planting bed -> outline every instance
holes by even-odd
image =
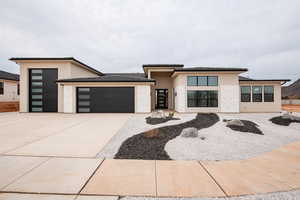
[[[158,134],[153,134],[153,137],[149,137],[147,133],[144,132],[133,136],[124,141],[119,149],[118,153],[115,156],[116,159],[135,159],[156,160],[169,160],[171,159],[165,150],[165,146],[167,142],[173,139],[179,135],[184,128],[193,127],[197,128],[198,130],[209,127],[213,125],[219,121],[219,117],[215,114],[210,113],[208,114],[202,114],[198,113],[196,118],[190,121],[180,124],[162,127],[157,129]]]
[[[246,132],[262,135],[264,135],[262,131],[259,129],[257,124],[251,121],[247,120],[241,120],[241,121],[244,125],[245,126],[229,125],[226,126],[232,129],[232,130],[242,132]]]
[[[146,123],[151,125],[155,125],[167,122],[171,120],[181,120],[178,118],[169,117],[161,118],[155,118],[147,117],[146,119]]]
[[[271,122],[278,125],[284,126],[288,126],[292,123],[300,123],[300,121],[298,120],[294,120],[286,118],[281,117],[283,116],[277,116],[279,117],[274,117],[270,119]]]

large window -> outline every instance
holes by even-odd
[[[0,95],[3,95],[4,93],[4,83],[2,82],[0,82]]]
[[[218,107],[218,91],[193,91],[191,90],[187,92],[188,102],[188,107]]]
[[[274,87],[272,86],[264,86],[264,102],[273,102],[274,100]]]
[[[187,85],[190,86],[218,86],[218,77],[216,76],[188,76],[187,79]]]
[[[262,86],[253,86],[252,89],[252,101],[255,102],[262,102]]]
[[[241,86],[241,102],[250,102],[251,100],[251,86]]]

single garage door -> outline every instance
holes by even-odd
[[[77,87],[77,112],[80,113],[134,113],[134,87]]]

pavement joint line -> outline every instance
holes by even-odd
[[[156,196],[158,196],[158,190],[157,177],[157,160],[155,160],[155,184],[156,192]]]
[[[57,135],[68,129],[72,128],[76,126],[89,120],[91,119],[85,119],[87,120],[83,120],[77,123],[70,126],[64,128],[60,130],[55,131],[52,133],[44,137],[39,138],[35,140],[28,142],[26,142],[26,143],[22,145],[11,149],[6,151],[2,152],[3,154],[8,153],[12,151],[14,151],[20,148],[22,148],[26,146],[42,140],[52,136]]]
[[[105,145],[95,154],[94,158],[98,158],[97,157],[102,151],[104,149],[111,144],[111,142],[114,138],[117,134],[118,136],[119,131],[125,127],[126,123],[130,120],[128,119],[133,117],[131,116],[129,117],[128,117],[120,128],[115,132],[114,136],[111,137],[106,144],[107,145]]]
[[[78,191],[77,195],[80,195],[82,191],[86,186],[95,174],[100,168],[100,167],[105,160],[106,159],[103,159],[96,168],[86,181],[79,191]]]
[[[206,172],[212,179],[216,184],[222,191],[225,195],[226,197],[230,197],[229,196],[226,192],[217,181],[212,175],[211,173],[210,175],[210,173],[200,161],[197,161],[197,162]]]
[[[49,158],[44,161],[33,167],[18,177],[13,180],[9,183],[7,184],[3,187],[0,189],[2,190],[6,188],[10,185],[12,184],[23,177],[39,167],[50,160],[52,158]]]
[[[78,194],[74,193],[57,193],[41,192],[28,192],[12,191],[0,191],[0,194],[6,194],[4,193],[15,194],[26,194],[41,195],[64,195],[73,196],[71,195],[75,196]]]
[[[46,156],[40,155],[42,156],[32,155],[20,155],[16,154],[18,155],[12,154],[0,154],[0,156],[9,156],[24,157],[30,157],[45,158],[58,158],[73,159],[77,159],[75,158],[80,159],[102,159],[102,158],[86,157],[66,156]]]

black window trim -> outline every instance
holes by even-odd
[[[197,86],[212,87],[218,87],[219,85],[219,76],[196,76],[190,75],[192,76],[187,76],[187,80],[186,83],[187,81],[187,86],[192,86],[190,87]],[[196,77],[196,80],[197,84],[195,85],[189,85],[188,81],[189,77]],[[199,80],[198,82],[199,78],[197,77],[206,77],[206,85],[199,85]],[[216,85],[209,85],[209,77],[216,77]]]
[[[252,102],[252,86],[250,85],[241,85],[240,88],[240,102],[245,103]],[[249,101],[242,101],[242,95],[243,95],[242,91],[242,87],[249,87],[250,88],[250,92],[249,95],[250,93],[250,97]]]
[[[273,85],[265,85],[261,84],[263,85],[240,85],[240,102],[243,103],[250,103],[248,102],[253,103],[274,103],[275,101],[275,86]],[[262,101],[253,101],[253,87],[257,87],[256,86],[262,87],[261,88]],[[250,101],[242,101],[242,90],[241,88],[243,87],[250,87],[251,92],[250,93]],[[273,97],[272,101],[265,101],[265,87],[272,87],[273,89]]]
[[[219,91],[217,90],[187,90],[187,107],[190,108],[218,108],[219,106]],[[196,106],[189,106],[188,92],[196,92]],[[206,106],[201,106],[197,103],[200,103],[198,102],[200,98],[199,99],[200,94],[199,93],[201,92],[206,92],[207,99]],[[209,106],[210,104],[209,100],[211,100],[211,98],[209,96],[209,92],[216,92],[217,96],[216,102],[217,100],[217,106]]]

